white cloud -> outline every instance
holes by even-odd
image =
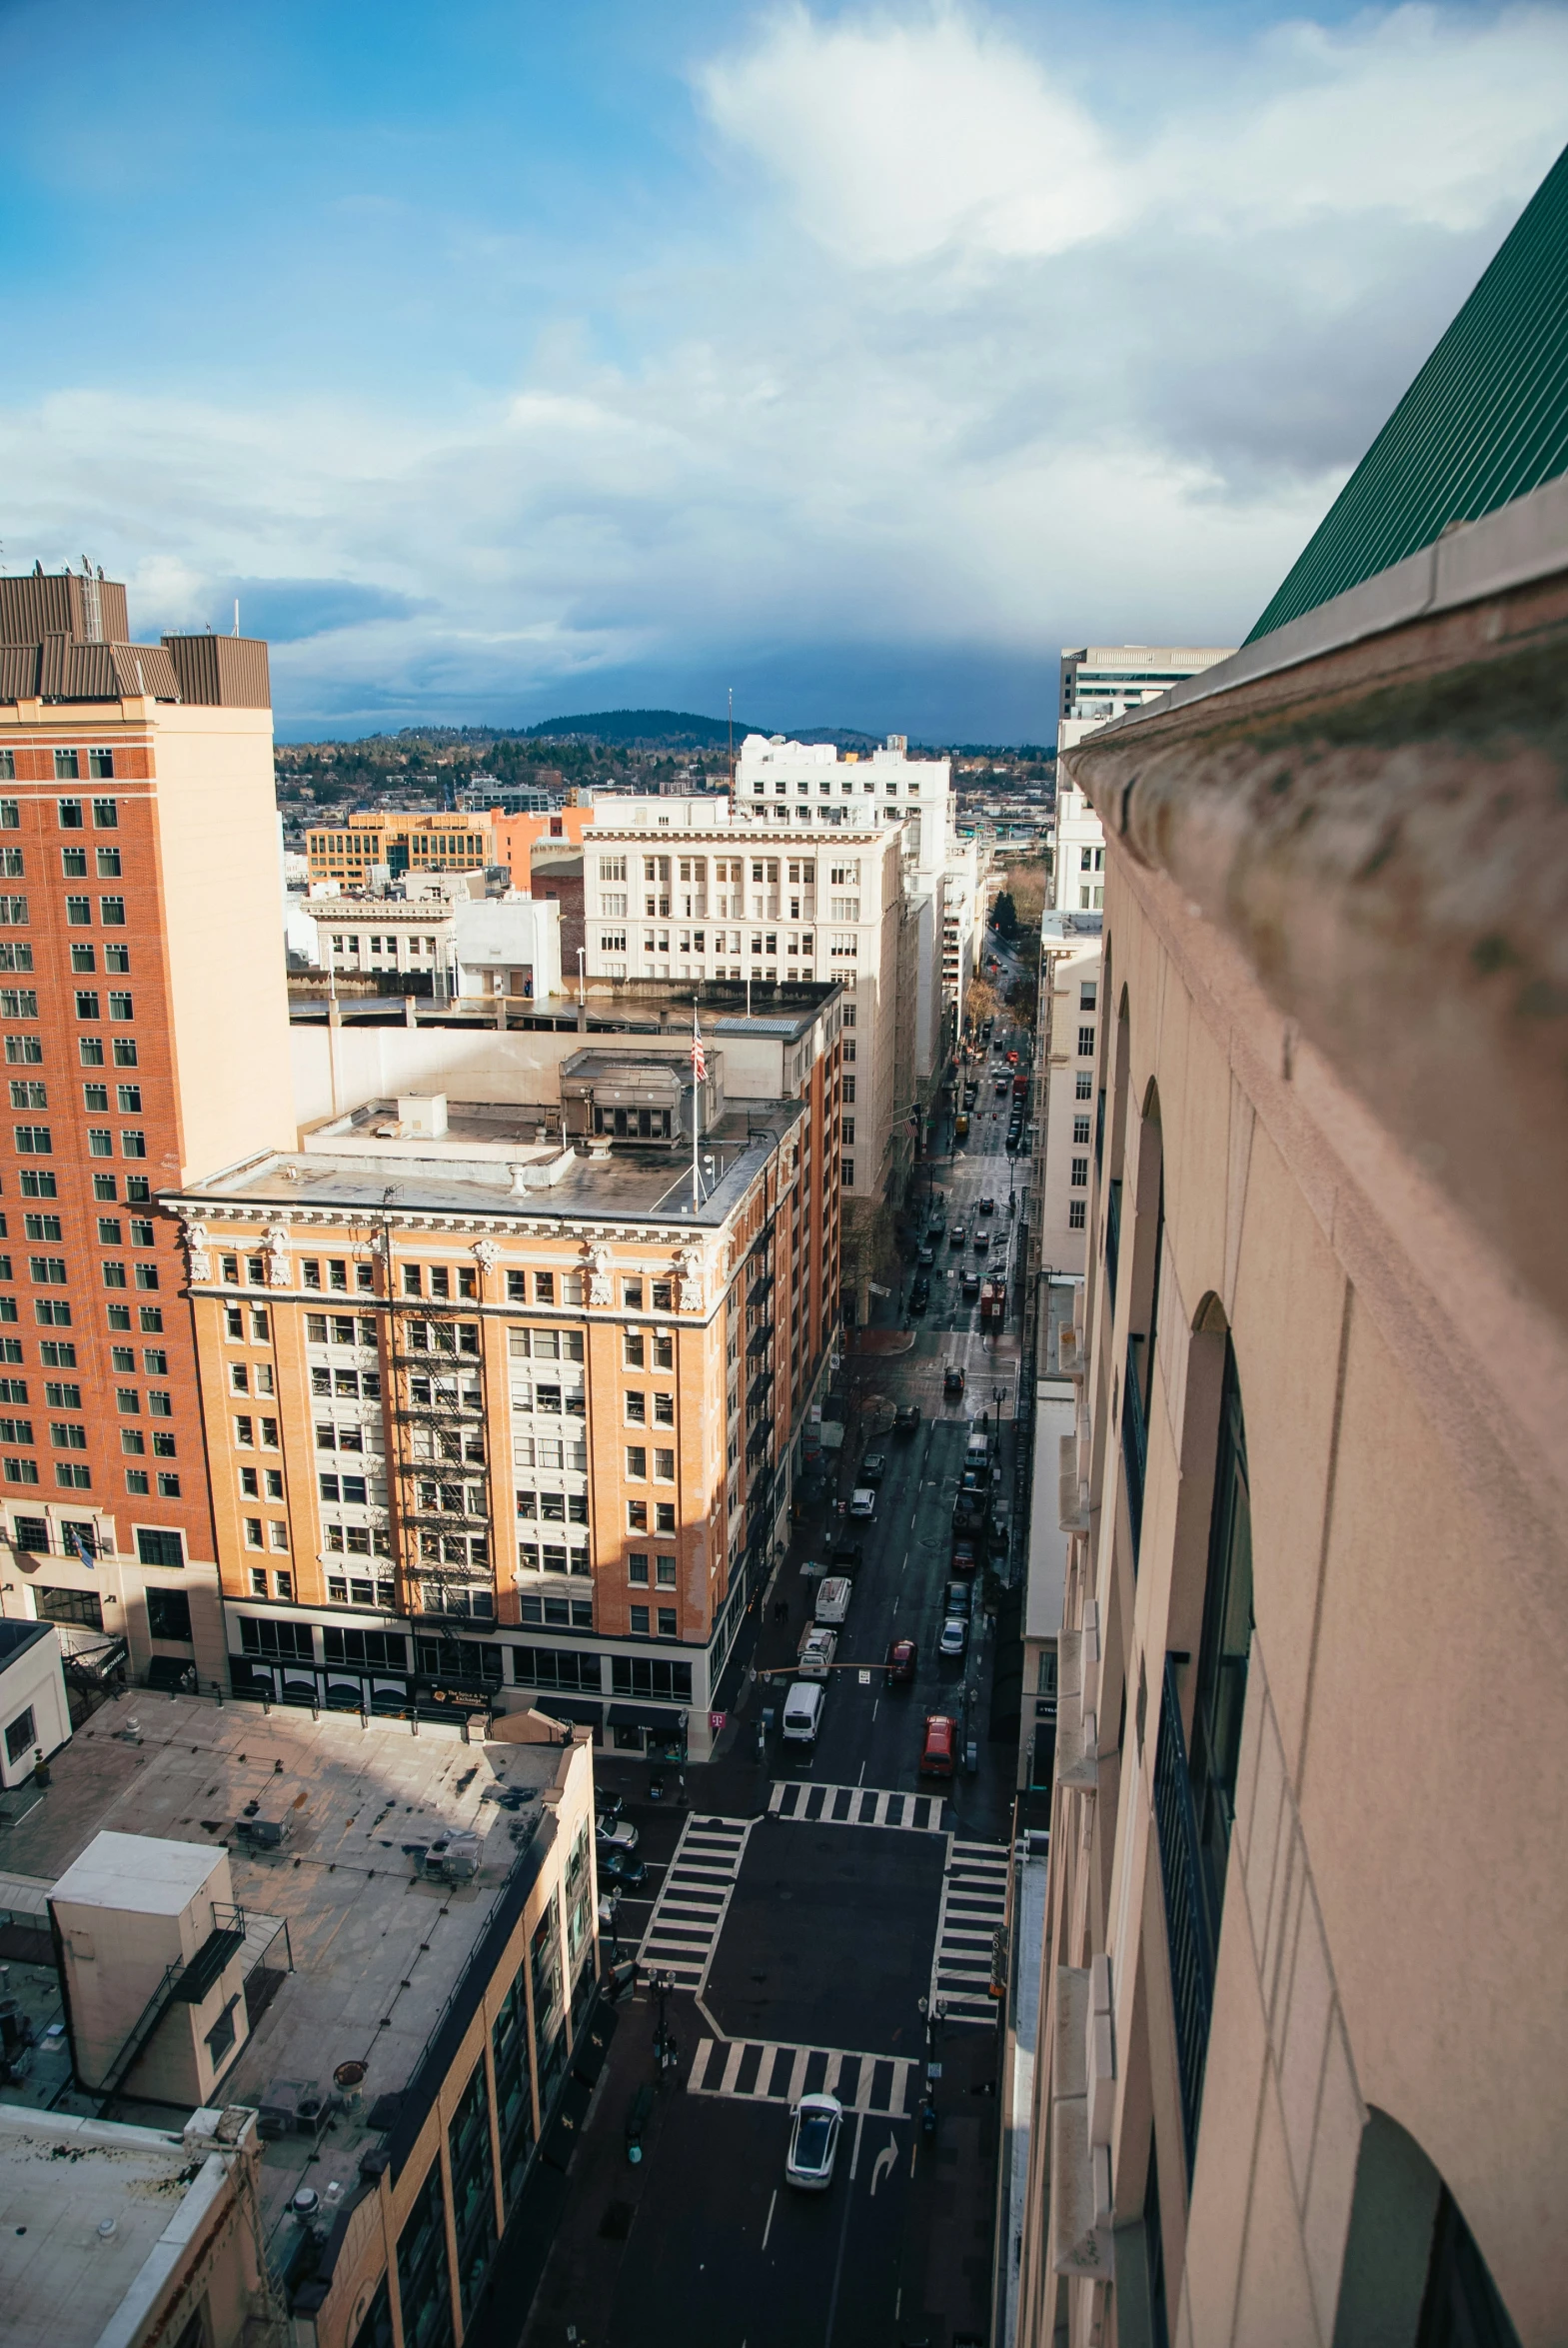
[[[1102,135],[1084,111],[1012,40],[972,19],[945,10],[909,23],[885,17],[820,25],[798,7],[776,19],[746,54],[707,66],[699,82],[712,119],[728,139],[760,159],[789,194],[807,231],[842,262],[866,266],[902,265],[958,243],[1012,256],[1052,254],[1104,230],[1122,215],[1125,197]]]

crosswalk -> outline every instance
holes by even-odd
[[[942,1999],[947,2020],[993,2023],[999,2003],[988,1994],[992,1971],[993,1936],[1005,1922],[1010,1865],[1010,1847],[953,1839],[943,1880],[930,1987],[931,2002]]]
[[[916,2060],[757,2041],[705,2038],[700,2042],[687,2085],[689,2093],[744,2098],[792,2106],[803,2093],[833,2094],[848,2112],[862,2112],[895,2119],[907,2116],[911,2078],[917,2071]]]
[[[686,1820],[638,1953],[644,1970],[668,1974],[677,1988],[702,1992],[734,1890],[748,1839],[756,1820],[693,1815]]]
[[[845,1824],[940,1832],[943,1796],[895,1792],[866,1787],[787,1780],[773,1783],[769,1807],[772,1815],[797,1822]]]

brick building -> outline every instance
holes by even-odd
[[[0,1478],[4,1530],[37,1610],[125,1636],[136,1664],[216,1672],[222,1652],[201,1416],[177,1231],[154,1205],[161,1187],[294,1134],[284,983],[277,937],[276,840],[266,646],[203,635],[132,644],[124,588],[92,574],[0,579],[0,1013],[8,1113],[0,1127]]]

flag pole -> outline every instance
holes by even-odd
[[[693,1117],[694,1139],[693,1172],[693,1205],[694,1217],[699,1211],[701,1202],[700,1191],[699,1157],[701,1126],[702,1094],[701,1089],[707,1074],[701,1040],[697,998],[694,996],[694,1037],[692,1057],[694,1074],[694,1100]]]

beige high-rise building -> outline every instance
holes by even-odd
[[[1556,481],[1258,639],[1231,661],[1068,751],[1065,778],[1105,820],[1107,857],[1084,1280],[1072,1340],[1051,1349],[1068,1432],[1058,1489],[1036,1473],[1036,1509],[1060,1507],[1066,1541],[1037,2064],[1013,2123],[1029,2131],[1028,2191],[1014,2230],[1016,2338],[1025,2347],[1513,2344],[1560,2341],[1568,2302],[1568,2029],[1561,1983],[1568,1932],[1568,1572],[1567,1123],[1561,1081],[1565,858],[1557,684],[1568,649],[1568,485]]]

